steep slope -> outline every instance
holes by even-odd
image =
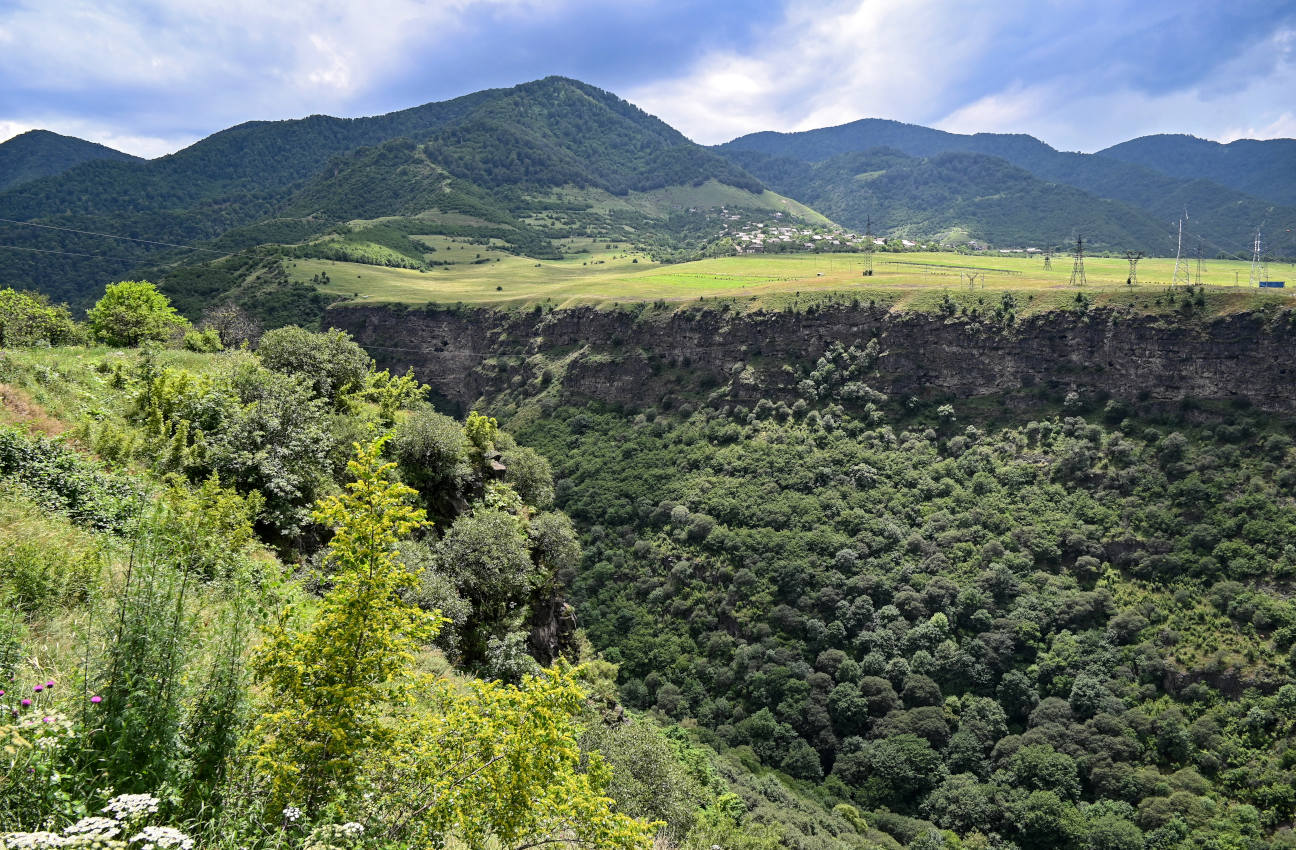
[[[893,121],[865,119],[847,124],[797,133],[759,133],[741,137],[717,148],[728,154],[741,149],[816,163],[843,153],[891,147],[913,156],[929,157],[939,153],[963,152],[997,156],[1048,181],[1064,183],[1094,195],[1130,204],[1164,223],[1164,232],[1188,209],[1192,233],[1203,238],[1207,253],[1245,253],[1257,226],[1263,222],[1296,221],[1296,208],[1282,207],[1208,180],[1187,180],[1107,156],[1061,152],[1032,137],[1019,134],[956,134]],[[1296,254],[1296,237],[1285,232],[1273,239],[1271,250],[1280,255]]]
[[[44,130],[31,130],[0,143],[0,192],[40,178],[61,174],[82,163],[94,160],[140,161],[138,158],[106,146]]]
[[[914,237],[936,237],[950,241],[983,240],[997,245],[1040,246],[1065,243],[1081,233],[1096,248],[1114,249],[1135,248],[1158,254],[1173,248],[1158,221],[1124,204],[1096,197],[1073,187],[1047,182],[997,157],[965,153],[945,153],[923,158],[912,157],[892,149],[881,148],[866,152],[844,153],[814,164],[747,151],[733,152],[733,159],[777,191],[807,203],[844,225],[861,230],[871,223],[875,232]]]
[[[321,195],[305,183],[345,169],[374,188],[390,183],[391,175],[359,174],[355,162],[338,158],[397,138],[426,143],[423,155],[440,171],[518,201],[521,190],[569,185],[594,187],[617,193],[715,181],[756,193],[761,184],[716,153],[695,144],[664,123],[611,94],[573,80],[553,77],[507,89],[490,90],[372,118],[348,119],[318,116],[288,121],[247,123],[222,131],[175,154],[146,162],[95,162],[0,193],[0,217],[187,245],[304,208],[292,198],[298,190]],[[0,240],[16,249],[0,251],[0,270],[8,280],[80,304],[108,281],[144,267],[166,266],[210,255],[148,243],[108,241],[94,236],[0,224]],[[349,207],[346,192],[334,191],[326,212],[334,223],[352,218],[408,212],[402,201],[385,210],[383,192],[364,195]],[[279,221],[274,228],[307,234],[318,231],[319,222],[290,229]],[[386,168],[380,156],[368,163],[369,170]],[[244,241],[258,231],[242,231]]]
[[[1278,204],[1296,207],[1296,139],[1259,140],[1243,139],[1225,144],[1181,134],[1158,134],[1130,140],[1100,151],[1097,155],[1150,168],[1172,176],[1188,179],[1205,179]]]

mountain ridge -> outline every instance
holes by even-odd
[[[142,161],[137,157],[104,145],[42,129],[33,129],[17,135],[0,143],[0,192],[41,178],[61,174],[85,162],[96,160]]]
[[[885,119],[862,119],[833,127],[790,133],[763,132],[741,136],[715,148],[730,155],[739,149],[819,163],[836,155],[889,147],[919,158],[954,152],[994,155],[1047,181],[1073,186],[1090,194],[1132,206],[1162,222],[1166,235],[1187,208],[1195,230],[1210,244],[1206,246],[1212,256],[1217,252],[1241,254],[1248,252],[1255,229],[1262,221],[1285,220],[1296,221],[1296,208],[1283,207],[1209,180],[1189,180],[1111,156],[1060,151],[1033,137],[1022,134],[958,134]],[[1286,233],[1271,246],[1278,254],[1296,254],[1296,239]]]

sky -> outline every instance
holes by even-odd
[[[616,0],[349,0],[0,0],[0,141],[35,127],[78,136],[142,156],[161,156],[238,122],[320,114],[371,115],[560,73],[608,89],[667,121],[696,141],[710,145],[756,130],[798,131],[870,117],[893,119],[958,132],[1023,132],[1063,149],[1091,152],[1136,136],[1172,131],[1212,139],[1296,137],[1296,0],[1208,2],[1151,0],[992,0],[973,3],[950,0]]]

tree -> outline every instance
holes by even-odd
[[[333,330],[322,333],[314,333],[295,326],[288,326],[264,333],[257,347],[257,355],[265,366],[273,371],[301,376],[308,382],[317,396],[340,408],[344,394],[361,390],[364,386],[371,362],[368,354],[343,331]]]
[[[425,524],[423,513],[407,504],[414,491],[394,479],[395,464],[380,461],[385,437],[358,447],[348,469],[354,479],[343,494],[322,502],[314,517],[335,530],[326,558],[333,570],[333,588],[325,595],[313,617],[299,626],[292,605],[270,626],[255,661],[254,672],[265,691],[263,710],[251,736],[259,743],[253,757],[254,769],[265,785],[267,810],[273,818],[289,803],[311,812],[348,791],[368,751],[382,748],[394,733],[382,720],[383,707],[408,677],[416,648],[434,635],[441,619],[401,600],[401,594],[414,590],[418,578],[403,565],[396,548],[398,539]]]
[[[451,835],[469,847],[523,848],[551,844],[620,850],[647,850],[661,822],[645,822],[615,810],[606,792],[612,782],[611,771],[598,753],[582,755],[578,742],[579,716],[586,697],[570,667],[562,665],[524,679],[520,686],[474,680],[461,683],[441,680],[431,683],[422,699],[400,715],[390,747],[369,768],[374,791],[365,818],[382,823],[386,837],[402,846],[443,847]]]
[[[168,298],[157,290],[153,283],[146,281],[124,281],[106,286],[105,295],[88,311],[87,317],[90,327],[95,336],[111,346],[137,346],[146,341],[166,341],[176,329],[187,326],[188,322],[176,313]]]
[[[38,344],[58,345],[71,343],[79,339],[83,334],[71,317],[65,305],[51,306],[44,294],[16,291],[11,288],[0,289],[0,348],[27,346]]]

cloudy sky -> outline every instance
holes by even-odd
[[[1296,0],[1232,0],[1225,2],[1145,0],[995,0],[972,3],[947,0],[773,0],[689,2],[682,0],[347,0],[0,0],[0,140],[38,126],[154,157],[238,122],[322,113],[347,116],[375,114],[553,74],[568,75],[611,90],[673,124],[698,142],[714,143],[760,129],[799,130],[879,116],[957,131],[1027,132],[1063,149],[1088,151],[1153,132],[1185,132],[1212,139],[1296,137]]]

